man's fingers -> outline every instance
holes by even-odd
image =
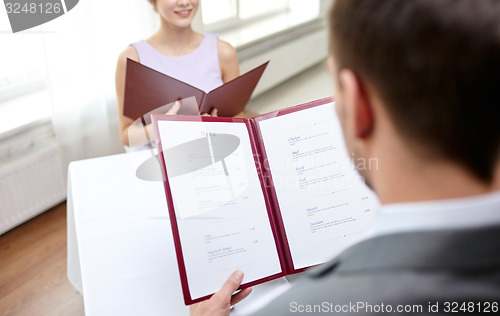
[[[251,286],[250,288],[247,288],[233,295],[231,299],[231,306],[234,305],[235,305],[243,300],[247,297],[249,296],[252,291],[252,290]]]
[[[229,301],[232,295],[239,287],[242,281],[244,276],[243,271],[239,270],[235,270],[230,276],[223,285],[222,288],[213,296],[219,296],[219,298],[225,300]]]

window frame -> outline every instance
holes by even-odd
[[[290,10],[290,0],[286,0],[286,5],[282,8],[274,9],[274,10],[253,16],[254,17],[244,19],[240,17],[239,8],[240,10],[240,0],[234,0],[236,9],[236,16],[231,17],[207,24],[203,20],[203,14],[201,14],[201,18],[205,32],[220,32],[236,27],[240,27],[254,23],[267,18],[287,12]],[[201,11],[202,9],[201,5],[200,7]]]

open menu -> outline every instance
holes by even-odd
[[[372,192],[368,189],[355,171],[344,146],[341,129],[335,113],[333,99],[327,98],[248,119],[236,118],[152,115],[156,136],[168,207],[185,303],[188,305],[205,299],[218,290],[230,274],[237,268],[245,272],[242,288],[301,271],[309,267],[323,263],[350,245],[366,237],[366,231],[370,228],[378,202]]]
[[[182,103],[179,114],[190,115],[198,115],[202,113],[210,113],[213,108],[217,106],[218,116],[231,117],[243,111],[269,62],[263,64],[207,93],[188,84],[127,58],[123,115],[135,120],[142,117],[147,113],[166,113],[175,101],[182,100],[191,97],[195,97],[198,108],[193,108]],[[143,118],[148,120],[149,116]]]

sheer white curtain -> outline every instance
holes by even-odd
[[[122,152],[123,148],[119,139],[117,110],[114,81],[115,70],[118,54],[133,42],[145,38],[157,30],[158,18],[147,0],[83,0],[75,8],[63,16],[42,26],[46,56],[46,66],[53,109],[53,124],[56,138],[60,145],[65,165],[70,161]]]

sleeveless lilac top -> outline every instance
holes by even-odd
[[[208,93],[210,91],[222,85],[223,83],[220,70],[217,47],[218,36],[215,34],[205,34],[201,43],[196,49],[187,55],[179,56],[167,56],[160,53],[144,40],[132,44],[137,51],[140,63],[151,68],[189,84]]]

